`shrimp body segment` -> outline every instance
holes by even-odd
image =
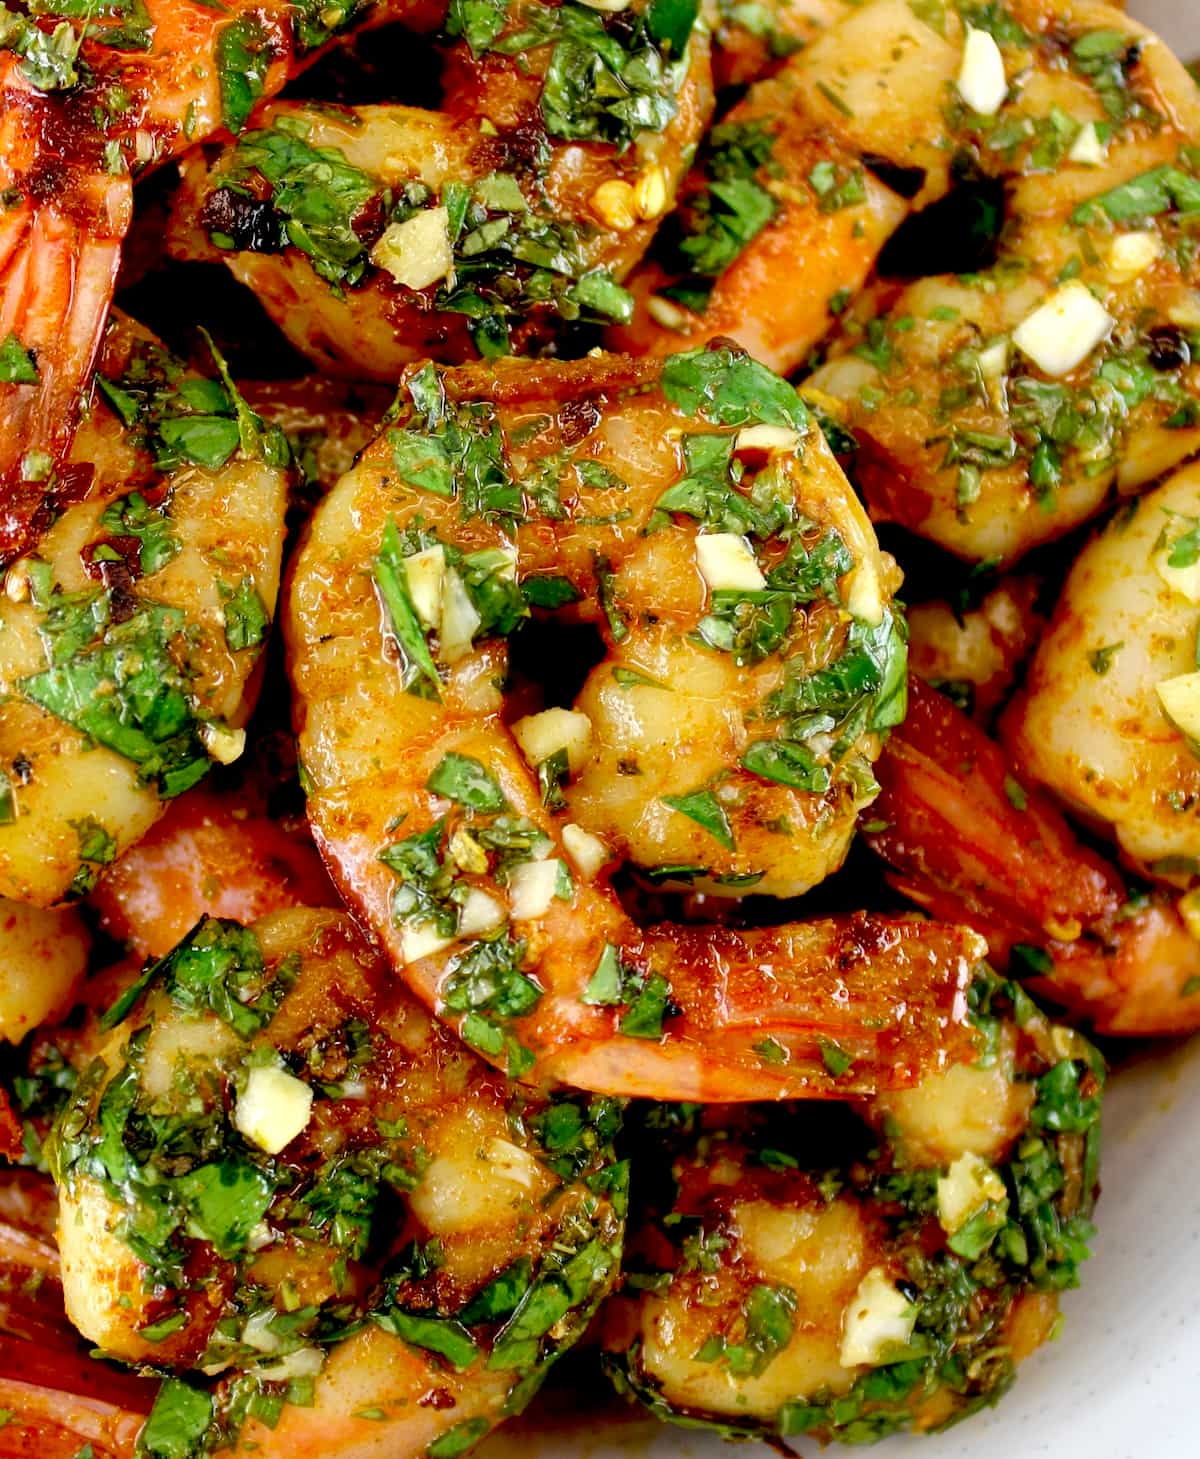
[[[868,1442],[906,1428],[921,1432],[942,1427],[997,1396],[1011,1382],[1016,1365],[1054,1330],[1059,1290],[1078,1284],[1077,1267],[1086,1255],[1096,1175],[1103,1063],[1078,1035],[1051,1026],[1020,990],[986,974],[975,994],[981,1034],[979,1061],[862,1107],[699,1114],[689,1137],[659,1133],[643,1166],[635,1164],[626,1287],[606,1308],[603,1335],[607,1366],[618,1387],[669,1421],[714,1428],[729,1436]]]
[[[75,498],[43,532],[38,551],[9,565],[0,606],[0,774],[0,893],[43,906],[88,892],[102,870],[154,823],[168,801],[198,781],[213,761],[231,761],[241,753],[254,671],[278,594],[286,487],[282,438],[263,427],[228,386],[187,373],[153,342],[121,326],[111,334],[102,363],[104,404],[97,403],[63,473]]]
[[[171,1435],[186,1432],[189,1453],[307,1459],[462,1453],[531,1397],[549,1365],[578,1335],[616,1274],[622,1234],[623,1173],[610,1151],[620,1112],[612,1101],[547,1100],[518,1093],[428,1017],[367,949],[344,914],[300,909],[273,914],[251,928],[207,918],[166,958],[152,963],[106,1022],[128,1010],[85,1071],[57,1126],[52,1161],[61,1196],[58,1234],[67,1311],[83,1333],[115,1357],[170,1373],[141,1435],[141,1453],[168,1455]]]
[[[994,115],[978,115],[952,88],[945,97],[950,151],[969,171],[1008,182],[1007,222],[998,234],[996,263],[976,273],[924,277],[906,288],[876,317],[852,322],[811,384],[843,401],[861,446],[857,472],[875,520],[894,520],[969,560],[1010,560],[1093,516],[1114,493],[1136,492],[1200,448],[1200,377],[1191,342],[1200,323],[1200,277],[1189,225],[1199,198],[1200,95],[1184,68],[1146,28],[1107,5],[1009,2],[997,27],[1009,92]]]
[[[916,19],[905,0],[877,0],[850,10],[772,75],[756,83],[718,124],[683,189],[680,235],[659,251],[629,282],[638,305],[632,321],[608,332],[611,348],[664,354],[726,334],[774,369],[786,374],[800,366],[868,276],[878,254],[914,204],[944,187],[947,160],[938,147],[943,96],[958,63],[958,51],[947,39]],[[790,277],[802,259],[803,277]]]
[[[231,144],[209,169],[201,158],[190,168],[173,229],[177,256],[221,258],[252,291],[293,341],[322,371],[394,381],[405,364],[428,357],[449,361],[531,350],[565,322],[627,319],[632,303],[619,282],[640,259],[674,195],[713,109],[708,32],[690,22],[664,35],[659,22],[666,6],[622,7],[619,16],[569,0],[561,6],[521,0],[491,34],[449,35],[442,111],[381,104],[340,112],[280,102],[262,115],[262,126]],[[563,110],[564,68],[583,48],[594,57],[574,108]]]
[[[426,1003],[518,1077],[563,1080],[603,1092],[739,1099],[835,1089],[820,1050],[827,1039],[853,1049],[852,1081],[906,1081],[925,1060],[953,1059],[974,939],[956,930],[868,917],[714,936],[670,926],[642,935],[621,910],[606,875],[618,859],[633,858],[659,882],[737,893],[752,885],[777,894],[812,886],[843,860],[859,807],[875,795],[870,766],[902,707],[903,643],[890,601],[891,568],[796,392],[743,355],[720,349],[638,364],[613,356],[570,364],[410,371],[391,424],[317,510],[292,578],[286,623],[311,826],[340,888]],[[507,637],[533,609],[595,624],[608,650],[572,713],[550,712],[515,727],[533,763],[524,760],[503,717]]]

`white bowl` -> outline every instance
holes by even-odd
[[[1188,1044],[1142,1047],[1115,1073],[1105,1108],[1103,1185],[1092,1257],[1082,1268],[1083,1287],[1064,1296],[1065,1322],[1061,1337],[1022,1365],[1015,1387],[997,1406],[938,1436],[889,1440],[864,1451],[874,1459],[1099,1459],[1197,1459],[1200,1453],[1196,1400],[1200,1393],[1200,1037]],[[489,1459],[719,1459],[778,1459],[762,1445],[728,1446],[716,1437],[635,1420],[606,1422],[583,1396],[588,1413],[574,1421],[552,1397],[551,1414],[496,1437],[482,1452]],[[1130,0],[1128,10],[1160,32],[1186,60],[1200,56],[1200,0]],[[809,1459],[816,1447],[801,1440],[797,1447]]]

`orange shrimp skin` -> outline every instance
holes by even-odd
[[[120,264],[121,246],[132,216],[132,178],[223,129],[220,53],[221,32],[249,15],[259,21],[265,65],[260,94],[266,100],[322,51],[303,53],[294,26],[296,10],[279,0],[235,0],[212,8],[189,0],[146,0],[147,50],[126,52],[103,44],[103,32],[86,34],[79,50],[79,81],[60,91],[41,91],[31,83],[17,54],[0,52],[0,190],[6,205],[0,220],[0,342],[13,336],[35,363],[37,382],[0,382],[0,561],[9,560],[27,546],[8,519],[12,504],[36,490],[66,453],[88,398],[88,389]],[[382,0],[354,20],[372,24],[397,17],[425,30],[438,22],[438,0]]]
[[[892,885],[935,917],[967,923],[987,939],[993,960],[1006,963],[1015,944],[1030,944],[1048,953],[1054,969],[1029,981],[1030,988],[1089,1023],[1097,1032],[1125,1036],[1179,1035],[1200,1028],[1200,1000],[1188,992],[1200,971],[1200,946],[1188,931],[1171,896],[1160,888],[1132,899],[1118,870],[1081,843],[1045,792],[1022,777],[1019,767],[948,699],[912,677],[908,719],[893,735],[875,769],[883,790],[871,813],[881,828],[865,832],[867,842],[893,868]]]
[[[206,914],[248,923],[274,911],[298,907],[336,907],[339,901],[311,844],[260,812],[241,811],[233,796],[198,789],[173,804],[165,817],[110,870],[90,897],[104,930],[140,956],[162,957]]]

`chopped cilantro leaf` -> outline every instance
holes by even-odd
[[[735,850],[735,839],[726,812],[711,789],[702,788],[684,795],[660,797],[662,803],[698,824],[714,838],[721,846],[730,851]]]
[[[10,332],[0,345],[0,383],[21,384],[36,384],[40,377],[32,355],[21,344],[15,333]]]
[[[498,783],[488,770],[476,759],[450,751],[439,762],[427,780],[426,787],[435,794],[445,797],[472,810],[484,813],[495,813],[505,809],[508,802]]]

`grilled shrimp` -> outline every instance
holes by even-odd
[[[620,1113],[613,1101],[540,1097],[516,1092],[415,1005],[338,912],[294,910],[274,914],[251,927],[207,918],[165,958],[152,963],[103,1021],[111,1030],[59,1120],[50,1153],[60,1195],[58,1235],[67,1312],[84,1334],[114,1357],[169,1373],[138,1442],[146,1456],[224,1452],[263,1459],[461,1454],[532,1396],[550,1363],[575,1339],[616,1274],[622,1234],[623,1172],[610,1153]]]
[[[1022,763],[1011,758],[951,703],[915,678],[910,683],[909,714],[902,729],[893,734],[876,768],[882,788],[864,837],[894,870],[892,885],[932,915],[972,926],[986,938],[991,957],[1022,977],[1038,993],[1107,1034],[1143,1036],[1187,1033],[1200,1027],[1200,942],[1190,902],[1164,887],[1149,888],[1125,881],[1107,860],[1081,844],[1053,802]]]
[[[437,23],[438,0],[388,0],[384,3],[236,0],[215,7],[192,0],[120,0],[94,8],[50,1],[30,13],[6,12],[0,52],[0,187],[6,201],[0,224],[0,473],[5,498],[46,482],[65,455],[88,396],[89,377],[101,340],[132,207],[132,178],[221,130],[241,132],[260,99],[271,95],[334,35],[366,19],[404,18],[417,25]],[[13,554],[6,523],[0,533],[0,562]]]
[[[786,1108],[770,1114],[710,1110],[691,1117],[698,1129],[689,1140],[662,1134],[640,1167],[635,1157],[630,1241],[623,1292],[606,1307],[603,1334],[607,1365],[619,1389],[639,1399],[661,1418],[741,1436],[868,1442],[896,1431],[939,1429],[995,1399],[1012,1380],[1014,1367],[1055,1330],[1058,1291],[1074,1285],[1092,1230],[1088,1219],[1095,1193],[1103,1062],[1078,1034],[1051,1025],[1019,988],[985,972],[973,992],[980,1060],[861,1107]]]
[[[28,520],[39,549],[8,566],[0,614],[0,894],[44,906],[89,892],[101,870],[150,828],[169,800],[198,782],[213,761],[228,762],[240,755],[257,662],[276,598],[283,541],[286,445],[245,407],[233,386],[188,373],[148,337],[119,323],[106,342],[97,403],[76,438],[71,455]]]
[[[961,989],[978,944],[955,929],[863,916],[745,932],[666,926],[642,934],[622,911],[607,881],[616,861],[630,857],[662,884],[781,894],[813,885],[842,861],[858,812],[876,793],[871,768],[883,733],[902,716],[904,646],[890,596],[892,568],[795,391],[740,353],[719,349],[640,364],[611,356],[566,364],[409,371],[391,424],[317,510],[294,571],[285,624],[313,833],[341,890],[421,997],[477,1048],[523,1079],[565,1081],[602,1092],[736,1100],[904,1081],[962,1047]],[[506,638],[534,608],[597,625],[608,649],[573,710],[550,709],[505,725]],[[833,1077],[821,1050],[839,1046],[854,1063]]]
[[[447,54],[443,111],[387,105],[338,110],[280,102],[209,167],[201,157],[188,167],[175,229],[177,257],[222,257],[298,347],[324,372],[393,381],[406,363],[428,357],[451,361],[532,349],[556,322],[626,318],[632,303],[618,282],[640,258],[673,196],[712,111],[708,33],[693,23],[695,8],[649,5],[612,14],[569,0],[559,6],[525,0],[485,30],[470,19]]]
[[[1008,180],[1007,215],[995,264],[971,275],[925,277],[902,291],[882,313],[847,331],[839,353],[811,378],[815,387],[845,401],[860,448],[856,471],[875,519],[896,521],[967,559],[1007,561],[1093,516],[1117,492],[1137,491],[1200,448],[1200,366],[1192,361],[1192,341],[1200,323],[1200,274],[1188,224],[1200,200],[1200,94],[1185,70],[1146,28],[1103,3],[1011,0],[990,10],[989,32],[971,32],[974,50],[991,57],[995,90],[981,95],[968,59],[938,105],[948,104],[947,155],[961,171]],[[854,18],[866,22],[875,7],[867,6]]]
[[[1024,688],[1004,717],[1005,734],[1019,763],[1076,813],[1114,839],[1125,861],[1139,874],[1187,887],[1200,873],[1200,676],[1197,672],[1197,638],[1200,620],[1200,468],[1192,465],[1122,509],[1081,552],[1067,578],[1048,632],[1037,647]]]
[[[1,1459],[75,1459],[90,1452],[92,1459],[129,1459],[153,1399],[156,1385],[109,1365],[102,1365],[87,1353],[64,1313],[57,1251],[54,1241],[55,1207],[53,1186],[49,1178],[26,1170],[0,1170],[0,1402],[7,1415],[0,1433]]]

